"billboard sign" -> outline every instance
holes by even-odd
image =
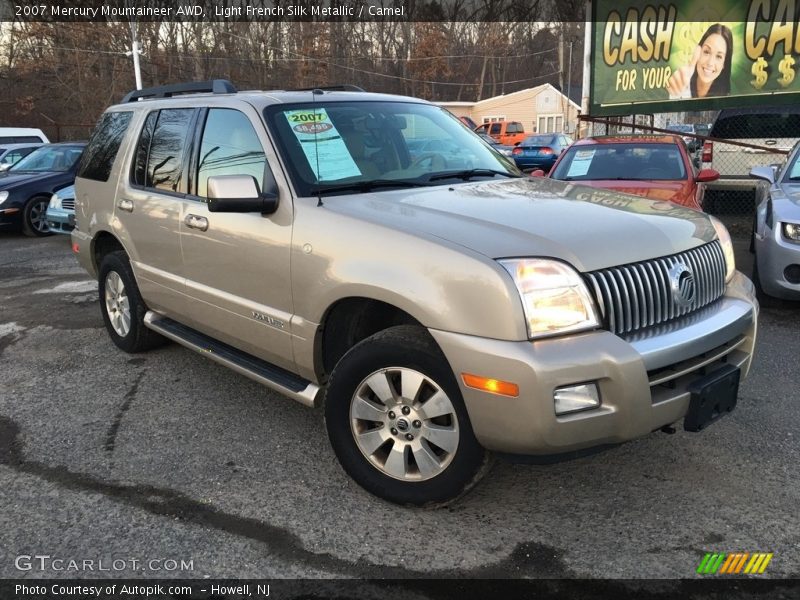
[[[646,4],[635,0],[593,0],[590,113],[595,116],[690,110],[706,110],[757,104],[786,104],[800,102],[800,38],[800,0],[655,0]]]

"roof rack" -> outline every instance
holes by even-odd
[[[132,102],[147,98],[166,98],[181,94],[210,92],[216,94],[221,94],[236,93],[238,89],[228,80],[220,79],[197,82],[192,82],[160,86],[131,91],[122,99],[121,103],[125,103]]]
[[[349,84],[345,84],[341,85],[321,86],[308,87],[306,88],[297,88],[286,91],[313,91],[317,90],[326,91],[338,91],[361,92],[365,92],[365,90],[361,87]]]

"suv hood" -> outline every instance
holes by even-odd
[[[716,233],[709,219],[704,213],[669,203],[547,179],[522,178],[511,180],[469,183],[358,194],[356,202],[353,197],[333,196],[325,199],[325,208],[389,227],[437,237],[468,248],[494,259],[508,257],[553,257],[566,261],[583,272],[669,255],[696,247],[715,239]]]

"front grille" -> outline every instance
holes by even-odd
[[[718,240],[691,250],[674,255],[592,272],[585,275],[601,311],[605,327],[615,334],[625,334],[663,323],[696,310],[716,300],[723,295],[725,286],[725,259]],[[694,299],[686,306],[680,306],[676,303],[672,292],[669,273],[670,269],[679,262],[685,265],[693,272],[695,287]]]
[[[61,204],[63,208],[61,209],[74,211],[75,205],[75,200],[73,199],[63,199]]]

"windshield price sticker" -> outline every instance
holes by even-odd
[[[590,166],[595,153],[596,152],[593,150],[576,151],[568,171],[567,177],[578,177],[585,176],[588,172]]]
[[[312,110],[302,110],[288,111],[284,113],[295,136],[299,141],[310,166],[318,181],[333,181],[362,175],[340,134],[333,124],[324,108]]]

